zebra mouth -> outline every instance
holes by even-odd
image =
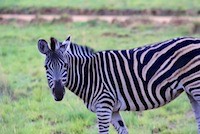
[[[57,101],[60,101],[64,98],[62,97],[58,98],[54,98],[56,102]]]

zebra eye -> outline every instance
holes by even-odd
[[[67,64],[65,62],[64,67],[65,68],[67,68]]]
[[[44,66],[46,70],[48,69],[47,65]]]

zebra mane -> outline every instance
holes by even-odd
[[[91,54],[95,53],[95,50],[94,49],[87,46],[77,45],[79,44],[73,43],[71,41],[70,48],[72,52],[77,51],[75,49],[79,48],[79,50],[81,50],[87,53],[87,54]]]

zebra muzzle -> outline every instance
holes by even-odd
[[[61,101],[63,99],[65,92],[64,86],[63,86],[61,81],[55,81],[55,85],[53,89],[53,93],[55,101]]]

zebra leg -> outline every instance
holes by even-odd
[[[113,126],[114,126],[118,133],[119,134],[128,134],[128,133],[127,129],[120,115],[119,110],[118,112],[114,112],[112,115],[112,117],[111,122]]]
[[[198,127],[198,134],[200,134],[200,98],[199,97],[195,97],[194,95],[194,97],[188,94],[187,94],[193,109],[193,111],[195,115],[196,120]]]
[[[98,125],[99,129],[99,134],[108,134],[109,130],[109,126],[111,121],[112,113],[112,108],[109,108],[111,107],[104,105],[100,105],[102,106],[98,106],[96,110],[97,118]]]

